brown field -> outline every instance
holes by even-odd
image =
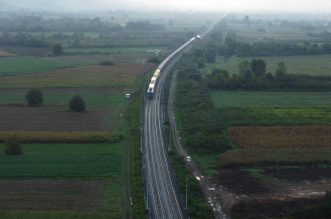
[[[102,61],[109,60],[116,63],[143,63],[148,57],[148,55],[138,54],[133,54],[120,54],[100,55],[86,55],[68,56],[64,56],[58,57],[55,59],[67,61],[79,64],[84,63],[98,63]]]
[[[45,131],[28,131],[22,132],[6,131],[2,131],[0,134],[0,142],[4,141],[10,136],[14,135],[19,137],[20,141],[27,143],[97,143],[112,142],[112,143],[120,141],[121,137],[120,135],[107,132],[73,132]]]
[[[84,87],[96,87],[100,86],[105,87],[126,87],[133,86],[138,77],[146,73],[155,66],[152,64],[116,64],[112,66],[88,66],[71,68],[61,69],[49,72],[32,74],[25,75],[7,76],[1,77],[0,84],[0,88],[35,87]]]
[[[243,149],[268,148],[322,148],[331,147],[331,126],[301,126],[293,127],[277,126],[272,127],[233,127],[229,129],[229,135],[234,142],[240,145]]]
[[[99,181],[57,180],[0,180],[0,209],[3,210],[74,210],[93,210],[102,208],[104,204],[104,194],[105,187],[104,183]]]
[[[2,50],[0,50],[0,57],[9,57],[14,56],[16,55]]]
[[[63,107],[33,107],[35,108],[20,106],[0,106],[0,131],[109,131],[109,126],[108,128],[105,121],[106,114],[105,110],[99,110],[89,111],[85,113],[74,113],[66,111],[67,109]]]
[[[255,148],[253,149],[245,149],[228,151],[224,153],[220,156],[220,164],[222,167],[243,166],[253,166],[276,165],[301,165],[324,164],[331,164],[331,148],[280,148],[271,148],[267,149],[263,148]]]

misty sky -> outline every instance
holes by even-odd
[[[196,10],[200,11],[204,10],[213,11],[217,10],[224,11],[262,11],[269,10],[278,11],[284,11],[315,12],[331,12],[331,0],[0,0],[0,7],[2,8],[11,7],[9,8],[18,7],[32,9],[41,9],[62,10],[66,11],[71,10],[100,10],[131,9],[148,10],[154,9],[167,10]]]

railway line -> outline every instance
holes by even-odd
[[[187,218],[182,206],[176,189],[174,175],[169,163],[166,144],[163,134],[163,107],[161,103],[163,91],[164,89],[165,79],[172,66],[180,56],[181,53],[192,43],[197,39],[197,37],[193,37],[181,47],[169,55],[158,67],[151,80],[147,93],[147,97],[145,101],[143,112],[142,143],[143,166],[143,170],[145,182],[145,190],[146,204],[148,212],[148,218],[180,219]]]

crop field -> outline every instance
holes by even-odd
[[[110,95],[104,94],[100,94],[100,95],[91,93],[93,94],[85,94],[81,95],[83,97],[86,104],[92,108],[100,108],[113,107],[117,107],[122,104],[125,100],[124,99],[124,94],[120,93],[108,94]],[[77,93],[72,95],[68,94],[44,94],[44,96],[45,100],[44,105],[63,105],[67,106],[69,101],[73,96],[74,95],[79,95],[81,94]],[[26,104],[25,95],[25,94],[7,94],[0,93],[0,104],[5,105],[16,105],[14,104],[21,105]]]
[[[252,149],[232,150],[224,153],[220,156],[219,160],[222,167],[247,166],[274,165],[300,165],[323,164],[327,164],[331,163],[331,148],[286,148],[280,149]]]
[[[248,25],[240,24],[231,24],[230,23],[229,28],[235,30],[239,36],[243,37],[247,40],[253,40],[267,38],[272,38],[276,39],[281,40],[304,41],[313,40],[315,39],[309,36],[308,35],[309,31],[301,30],[298,27],[297,29],[289,27],[271,26],[264,24],[258,24],[260,25],[255,24],[247,26]],[[264,32],[259,32],[258,30],[262,28],[266,31]]]
[[[8,156],[3,153],[0,153],[0,178],[10,178],[17,177],[21,178],[42,177],[118,177],[121,173],[121,162],[123,154],[123,143],[110,144],[106,143],[102,144],[67,144],[54,143],[50,144],[23,144],[23,155],[15,156]]]
[[[32,87],[55,87],[59,88],[68,87],[95,87],[99,86],[110,87],[123,87],[134,86],[135,83],[138,77],[146,73],[153,68],[154,65],[150,64],[118,64],[111,66],[94,66],[70,68],[62,69],[44,73],[1,77],[0,84],[0,88],[18,88],[23,87],[27,88]]]
[[[214,91],[210,93],[214,104],[217,107],[256,107],[254,108],[263,107],[261,108],[272,107],[279,108],[284,107],[286,108],[293,107],[297,108],[302,107],[331,107],[331,102],[329,101],[331,98],[331,92],[264,92],[242,91]]]
[[[328,147],[331,148],[331,126],[307,126],[291,127],[277,126],[265,127],[262,126],[258,127],[233,127],[229,129],[229,135],[232,140],[238,144],[244,149],[275,148],[324,148]]]
[[[23,155],[15,156],[8,156],[0,154],[0,189],[1,194],[0,201],[0,218],[62,218],[119,218],[122,213],[121,204],[121,182],[122,162],[125,149],[125,142],[114,144],[28,144],[23,145]]]
[[[150,56],[152,56],[152,54],[129,53],[128,54],[118,53],[114,54],[104,55],[74,55],[57,57],[56,60],[59,60],[71,62],[77,65],[82,65],[82,63],[86,64],[87,65],[94,65],[98,64],[103,61],[107,61],[109,60],[115,63],[145,63]]]
[[[125,47],[119,48],[121,47],[117,47],[113,48],[71,48],[64,50],[67,52],[65,53],[82,54],[95,54],[99,53],[116,54],[148,54],[153,55],[152,52],[148,52],[151,50],[160,50],[164,52],[165,52],[168,50],[164,47]]]
[[[317,55],[313,56],[287,56],[281,57],[283,56],[275,57],[252,57],[248,58],[244,57],[232,57],[228,59],[225,59],[221,57],[218,58],[215,64],[211,64],[207,66],[206,71],[208,73],[215,68],[219,68],[227,70],[232,74],[238,74],[238,64],[243,61],[247,60],[248,61],[255,58],[261,58],[265,60],[268,64],[267,68],[267,72],[275,73],[277,66],[278,62],[284,62],[287,67],[287,73],[292,74],[300,74],[318,76],[331,76],[331,55]]]
[[[0,201],[0,209],[13,210],[69,210],[79,210],[90,211],[104,207],[104,201],[105,183],[101,181],[93,180],[88,181],[84,180],[0,180],[0,190],[1,194]]]
[[[6,58],[0,58],[0,76],[8,75],[23,74],[30,73],[45,72],[61,68],[76,67],[74,66],[85,65],[82,63],[79,64],[67,61],[58,60],[55,58],[51,58],[45,57],[41,58],[31,57],[10,57]]]
[[[106,131],[111,129],[106,125],[105,117],[104,119],[106,113],[105,110],[100,110],[88,111],[85,113],[80,113],[68,112],[67,107],[37,107],[33,108],[29,107],[13,106],[4,106],[0,108],[0,130],[3,131]]]

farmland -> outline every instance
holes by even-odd
[[[217,61],[212,64],[208,64],[205,71],[208,73],[210,73],[212,69],[219,68],[223,69],[228,70],[230,74],[238,74],[238,66],[240,62],[245,61],[249,61],[255,58],[261,58],[265,60],[268,65],[267,68],[267,72],[275,73],[277,66],[278,62],[285,62],[287,69],[287,73],[292,74],[300,74],[316,76],[331,76],[331,55],[315,55],[313,56],[287,56],[265,57],[236,57],[236,56],[226,59],[223,57],[218,57]]]
[[[0,61],[0,76],[7,75],[21,74],[28,73],[32,73],[49,71],[54,70],[60,68],[65,68],[77,66],[77,64],[70,62],[65,61],[57,60],[53,58],[43,57],[44,58],[28,57],[11,57],[7,58],[1,58]]]
[[[121,168],[119,164],[123,158],[123,143],[113,144],[54,144],[24,144],[24,154],[16,157],[9,157],[1,154],[1,166],[0,177],[3,178],[10,177],[21,178],[26,177],[30,178],[39,177],[97,177],[104,176],[117,177],[121,175]]]
[[[330,107],[331,105],[329,100],[331,97],[331,92],[253,92],[244,92],[238,91],[234,92],[230,91],[211,91],[211,97],[215,106],[218,107],[238,107],[247,108],[251,107],[256,108],[264,108],[268,107],[275,108],[291,108],[289,107],[298,108],[303,107],[301,108],[309,107],[313,108]]]
[[[152,69],[153,65],[149,64],[117,64],[113,66],[95,66],[71,68],[57,70],[46,73],[12,76],[7,76],[1,77],[0,87],[5,88],[40,87],[94,87],[98,86],[119,87],[131,86],[135,84],[135,80],[139,76]]]
[[[23,155],[11,157],[1,154],[0,182],[2,195],[0,201],[0,218],[119,218],[123,215],[127,215],[128,207],[123,202],[128,203],[129,177],[126,171],[131,162],[127,155],[130,145],[128,140],[127,123],[125,119],[126,107],[130,104],[130,100],[125,99],[125,93],[133,93],[140,87],[145,76],[155,65],[142,63],[149,56],[145,52],[128,50],[121,52],[119,48],[116,53],[109,55],[93,55],[85,54],[77,56],[41,57],[22,57],[4,58],[0,64],[2,68],[0,91],[0,107],[2,124],[1,141],[14,134],[18,136],[23,143]],[[24,96],[30,87],[42,87],[44,101],[42,105],[37,107],[28,107]],[[76,95],[82,96],[87,106],[87,112],[83,113],[69,112],[68,105],[71,98]],[[110,60],[116,62],[114,66],[105,66],[97,65],[101,61]],[[141,188],[134,193],[136,203],[141,202],[136,195]],[[30,192],[20,192],[26,190]]]
[[[274,126],[269,127],[233,127],[229,129],[229,135],[232,140],[238,144],[244,149],[275,148],[326,148],[331,147],[331,126],[294,126],[290,127]]]

